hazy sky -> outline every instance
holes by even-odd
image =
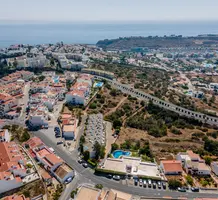
[[[218,20],[218,0],[0,0],[1,9],[0,14],[0,20],[28,20],[61,21],[108,21],[148,20],[173,20]]]

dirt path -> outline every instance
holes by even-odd
[[[116,107],[112,108],[109,112],[105,113],[105,116],[109,115],[116,111],[123,103],[128,97],[124,97],[124,99],[123,97],[119,103],[118,103]]]
[[[123,127],[125,124],[127,119],[134,116],[135,115],[139,112],[145,107],[143,106],[137,109],[137,110],[132,113],[133,114],[128,117],[125,117],[123,121]]]

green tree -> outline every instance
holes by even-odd
[[[189,185],[193,186],[193,182],[194,184],[193,179],[190,175],[187,175],[186,178],[186,180]]]
[[[97,107],[96,103],[91,103],[89,107],[91,109],[96,109]]]
[[[85,136],[83,134],[80,138],[80,143],[83,144],[85,143]]]
[[[113,122],[113,128],[116,129],[120,128],[122,125],[122,121],[119,119],[115,119]]]
[[[85,162],[86,161],[88,161],[90,157],[90,152],[89,151],[85,151],[83,154]]]
[[[105,147],[100,145],[97,141],[96,141],[93,147],[93,149],[95,152],[95,159],[98,160],[100,158],[104,158],[105,152]]]
[[[45,76],[43,75],[39,76],[38,78],[40,82],[44,80],[45,78]]]
[[[168,182],[170,190],[171,189],[177,189],[177,188],[182,186],[182,185],[181,181],[174,179],[170,179]]]
[[[111,146],[111,150],[112,152],[118,149],[119,149],[119,145],[115,143],[114,142]]]
[[[211,165],[212,159],[211,157],[207,156],[203,159],[205,159],[205,163],[208,165]]]

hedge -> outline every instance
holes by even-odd
[[[160,176],[160,178],[156,177],[146,176],[140,176],[139,174],[138,178],[141,179],[147,179],[158,180],[162,180]]]
[[[87,162],[93,167],[96,167],[97,165],[97,163],[93,162],[92,162],[89,158]]]
[[[126,175],[126,173],[124,172],[119,172],[117,171],[104,169],[100,168],[96,168],[95,171],[95,173],[105,173],[117,175]]]

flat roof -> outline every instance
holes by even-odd
[[[94,188],[84,187],[85,186],[81,187],[76,197],[76,200],[97,200],[99,196],[101,191],[97,189]]]
[[[157,178],[161,178],[160,171],[159,173],[158,167],[155,163],[147,162],[143,162],[142,163],[141,158],[128,157],[124,157],[120,159],[110,158],[106,159],[106,160],[102,168],[104,169],[117,171],[119,172],[123,172],[129,174],[135,175],[146,176]]]

